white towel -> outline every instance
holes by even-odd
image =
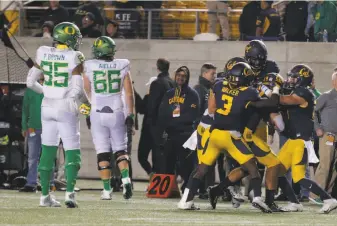
[[[197,131],[194,131],[190,137],[183,145],[183,147],[191,150],[196,150],[197,144]]]
[[[308,155],[308,159],[309,163],[314,163],[314,164],[319,162],[319,160],[316,155],[315,152],[312,141],[305,141],[305,146],[307,149]]]

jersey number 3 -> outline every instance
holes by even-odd
[[[121,85],[120,72],[119,70],[108,70],[106,71],[93,71],[94,88],[96,93],[111,93],[109,94],[115,93],[119,93]]]
[[[222,101],[224,101],[224,103],[223,108],[220,108],[216,111],[220,114],[224,115],[228,115],[230,113],[232,106],[233,101],[233,97],[223,94],[222,97]]]

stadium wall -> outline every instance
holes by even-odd
[[[191,76],[190,85],[196,84],[198,78],[201,65],[206,62],[212,62],[222,71],[226,61],[232,57],[243,55],[246,42],[200,42],[177,40],[116,40],[117,48],[116,58],[128,58],[131,62],[131,69],[132,77],[135,83],[136,90],[143,96],[148,92],[148,87],[145,85],[151,76],[157,76],[156,65],[156,60],[161,57],[167,58],[171,63],[170,71],[172,75],[174,70],[180,66],[185,65],[189,67],[191,72]],[[337,51],[337,46],[333,43],[308,43],[286,42],[267,42],[269,57],[277,62],[284,77],[290,67],[295,64],[302,63],[308,64],[314,70],[316,78],[316,86],[319,90],[324,91],[330,89],[331,73],[333,69],[337,66],[335,55]],[[84,117],[81,117],[81,124],[82,167],[80,171],[80,177],[93,178],[97,178],[98,176],[96,161],[96,156],[93,146],[90,131],[87,129]],[[24,46],[30,56],[35,57],[35,53],[38,47],[42,45],[51,45],[51,41],[38,38],[19,38],[19,42]],[[134,178],[141,179],[147,179],[145,171],[141,168],[137,160],[137,151],[139,136],[138,131],[134,137],[132,156]],[[91,46],[94,40],[92,39],[84,39],[80,49],[88,59],[91,57]],[[141,125],[143,117],[139,117],[139,124]],[[275,151],[279,147],[274,145]],[[278,143],[277,137],[274,144]]]

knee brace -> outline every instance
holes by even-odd
[[[111,169],[110,163],[111,161],[111,153],[109,152],[104,152],[106,153],[101,153],[97,154],[97,159],[98,169],[99,171],[107,169]],[[101,162],[107,162],[109,163],[105,166],[100,166],[99,163]]]
[[[114,152],[114,156],[116,161],[116,165],[118,165],[120,162],[125,161],[130,162],[130,159],[126,151],[124,150],[122,151],[117,151],[115,154]]]

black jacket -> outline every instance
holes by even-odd
[[[75,24],[79,27],[82,27],[82,18],[89,12],[93,13],[95,17],[95,23],[101,25],[105,24],[104,23],[104,20],[98,7],[96,3],[89,2],[82,5],[77,9],[73,17],[73,20]]]
[[[199,122],[204,112],[208,107],[208,104],[209,92],[212,86],[212,82],[208,81],[208,80],[201,76],[199,76],[199,82],[198,84],[194,86],[195,91],[197,92],[200,100],[200,107],[199,118]]]
[[[165,130],[168,135],[191,134],[194,130],[197,122],[196,122],[199,115],[200,108],[199,101],[199,97],[196,91],[188,86],[180,88],[174,88],[167,91],[162,100],[159,110],[157,122],[157,128],[158,126],[157,135],[162,134]],[[179,117],[174,117],[174,112],[179,105],[180,109],[180,113]]]
[[[53,10],[49,7],[45,12],[40,22],[40,26],[42,26],[44,22],[48,21],[52,21],[54,24],[55,25],[60,24],[58,23],[64,22],[69,20],[69,15],[68,11],[64,6],[60,5],[57,9]]]
[[[100,31],[95,28],[95,25],[90,25],[89,27],[83,28],[80,29],[81,33],[84,38],[88,37],[89,38],[97,38],[101,36],[102,35]]]
[[[154,126],[156,124],[159,106],[165,93],[170,89],[174,87],[174,81],[170,78],[168,73],[160,73],[157,77],[157,79],[151,83],[150,88],[149,97],[148,95],[147,112],[147,123]]]
[[[245,40],[245,36],[255,36],[256,34],[256,21],[261,11],[260,2],[258,1],[251,1],[244,7],[240,16],[239,23],[240,34],[241,36],[241,40]]]

